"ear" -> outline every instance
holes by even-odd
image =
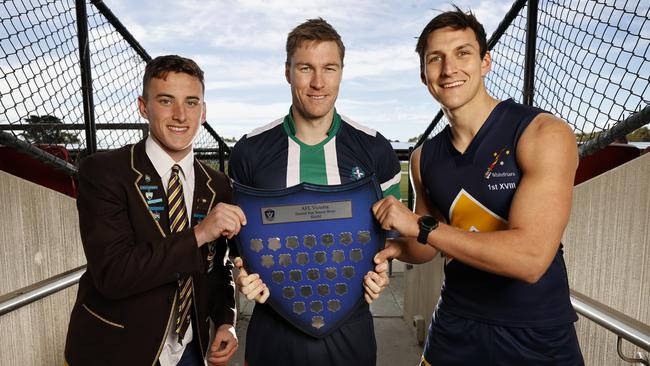
[[[138,109],[140,114],[143,118],[148,120],[148,113],[145,99],[141,96],[139,96],[137,100],[138,104]]]
[[[420,75],[420,79],[423,85],[424,84],[426,87],[427,83],[426,76],[424,71],[422,70],[421,69]]]
[[[203,100],[202,104],[203,108],[201,119],[201,124],[205,122],[206,122],[206,115],[207,113],[206,104]]]
[[[491,71],[491,55],[489,51],[487,51],[481,63],[481,75],[482,77],[486,76],[489,71]]]
[[[285,62],[285,77],[288,83],[291,84],[290,69],[291,65],[290,64]]]

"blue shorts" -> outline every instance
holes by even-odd
[[[447,366],[458,365],[505,366],[509,365],[518,366],[524,365],[529,366],[545,365],[562,366],[583,366],[584,363],[573,324],[556,327],[530,328],[507,327],[488,324],[456,316],[436,309],[433,315],[422,359],[421,366]]]

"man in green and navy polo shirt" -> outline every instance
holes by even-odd
[[[309,20],[295,28],[288,36],[285,76],[291,86],[292,106],[286,116],[248,133],[235,145],[230,158],[230,176],[237,182],[257,188],[278,189],[293,186],[302,182],[331,185],[343,184],[374,174],[380,184],[384,196],[392,195],[399,199],[400,164],[389,142],[379,133],[337,113],[334,107],[341,81],[345,48],[337,31],[321,18]],[[257,274],[247,274],[243,269],[241,259],[236,259],[235,263],[241,270],[237,283],[242,293],[257,302],[248,328],[246,342],[246,361],[249,366],[274,365],[349,365],[368,366],[376,364],[376,344],[372,318],[368,306],[388,284],[385,261],[364,277],[365,296],[367,303],[362,303],[336,331],[321,339],[314,338],[293,327],[269,306],[264,304],[270,292]]]

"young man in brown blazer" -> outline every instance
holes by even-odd
[[[79,191],[77,203],[82,241],[88,264],[87,271],[80,279],[77,299],[71,315],[64,357],[68,365],[204,365],[205,359],[212,364],[226,364],[239,345],[234,330],[235,312],[234,287],[226,240],[236,234],[245,222],[244,214],[238,207],[231,205],[231,189],[226,176],[204,165],[193,157],[192,143],[205,119],[203,71],[191,60],[177,56],[160,56],[147,64],[143,82],[143,95],[137,99],[140,113],[149,122],[150,136],[139,143],[88,157],[79,169]],[[215,327],[214,341],[209,345],[210,319]]]

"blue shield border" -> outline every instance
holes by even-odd
[[[248,273],[258,273],[270,289],[269,305],[294,326],[310,336],[322,338],[334,331],[351,316],[363,298],[363,276],[374,268],[373,257],[384,246],[385,234],[372,214],[371,206],[382,197],[380,188],[375,176],[371,175],[360,180],[340,185],[321,185],[305,183],[279,190],[257,189],[233,182],[233,193],[234,203],[241,207],[247,218],[247,225],[243,226],[235,241]],[[350,201],[352,218],[317,219],[310,221],[275,223],[276,217],[268,208],[283,206],[288,207],[318,205]]]

